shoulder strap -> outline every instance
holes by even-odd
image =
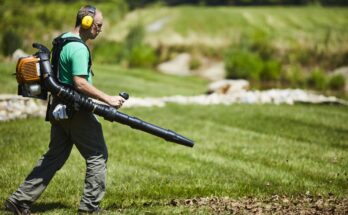
[[[89,48],[80,38],[74,37],[68,37],[62,38],[62,36],[66,33],[64,33],[59,36],[55,38],[52,42],[52,46],[53,45],[51,52],[52,54],[51,62],[53,71],[58,82],[59,80],[59,70],[60,54],[62,50],[65,45],[71,42],[79,42],[85,45],[89,53],[88,72],[89,73],[92,65],[91,54]]]

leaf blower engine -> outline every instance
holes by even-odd
[[[46,100],[47,98],[48,92],[57,97],[65,103],[74,107],[78,107],[79,111],[81,109],[92,112],[97,115],[104,117],[107,120],[113,122],[115,121],[129,126],[132,128],[140,130],[162,138],[168,141],[183,145],[190,147],[194,147],[194,142],[191,140],[175,132],[141,120],[135,117],[119,112],[114,107],[104,104],[97,103],[86,96],[69,87],[63,86],[57,79],[50,62],[50,51],[47,47],[34,42],[33,47],[40,50],[33,55],[25,57],[19,59],[16,68],[16,77],[18,84],[18,94],[27,97],[36,98]],[[128,94],[124,93],[119,95],[128,100]]]
[[[46,100],[47,98],[47,90],[44,83],[43,79],[43,75],[41,74],[40,63],[40,59],[37,55],[39,54],[37,53],[34,55],[20,58],[17,63],[16,70],[16,78],[18,85],[18,95],[22,95],[24,97],[29,97],[41,99]],[[48,49],[44,50],[49,53]],[[45,49],[43,46],[40,48]]]

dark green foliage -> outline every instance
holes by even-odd
[[[16,31],[12,30],[8,30],[3,34],[2,43],[2,53],[6,56],[12,55],[13,52],[17,49],[22,47],[22,39]]]
[[[283,77],[283,83],[284,81],[286,85],[290,85],[290,87],[301,88],[305,87],[306,85],[306,78],[305,74],[300,66],[296,64],[292,65],[290,65],[285,71]]]
[[[272,47],[271,42],[272,40],[270,36],[265,32],[260,30],[256,30],[251,36],[251,38],[248,38],[247,36],[241,41],[243,45],[253,51],[258,52],[262,59],[267,60],[271,58],[276,52],[275,48]]]
[[[134,26],[130,29],[128,34],[125,40],[125,47],[127,50],[131,50],[135,47],[143,43],[144,35],[145,37],[144,27],[141,25],[138,25]]]
[[[128,65],[131,67],[139,67],[150,68],[154,66],[157,61],[157,57],[154,49],[151,47],[147,45],[138,45],[134,47],[133,47],[128,56]]]
[[[281,66],[279,62],[275,60],[269,60],[264,62],[264,66],[262,71],[260,75],[261,80],[268,81],[276,81],[280,79],[281,71]]]
[[[94,62],[103,63],[119,63],[121,59],[123,50],[123,44],[111,41],[103,40],[101,40],[96,43],[93,49],[93,58]]]
[[[143,26],[139,25],[135,25],[137,26],[132,27],[129,32],[124,42],[124,47],[122,55],[122,60],[125,60],[128,66],[133,67],[145,67],[149,68],[154,66],[157,61],[157,56],[155,50],[155,49],[148,45],[145,45],[143,42],[145,34]]]
[[[238,79],[247,79],[259,81],[260,74],[264,68],[264,64],[261,58],[258,54],[259,53],[254,53],[247,50],[241,50],[231,49],[227,54],[225,58],[225,65],[227,73],[227,78]]]
[[[329,78],[329,80],[328,85],[329,89],[334,90],[343,90],[345,86],[346,82],[345,77],[343,75],[337,74],[338,75],[334,75]]]
[[[32,51],[31,44],[35,41],[40,42],[47,45],[51,44],[51,40],[60,32],[69,30],[74,27],[76,14],[77,10],[83,5],[87,4],[85,1],[77,0],[72,0],[58,1],[52,0],[44,1],[42,0],[26,1],[21,0],[17,1],[5,1],[1,4],[0,13],[2,17],[0,24],[1,31],[0,34],[3,39],[5,32],[15,29],[15,33],[21,38],[23,51],[29,52]],[[120,20],[128,10],[127,6],[123,0],[113,0],[108,2],[92,1],[87,2],[101,9],[105,18],[106,17],[109,22],[116,22]],[[4,48],[4,43],[0,45]]]
[[[309,87],[318,90],[325,90],[327,86],[327,80],[326,75],[324,71],[318,68],[311,72],[311,73],[308,78],[307,82]]]
[[[200,61],[196,58],[194,56],[190,61],[190,62],[189,66],[190,70],[194,70],[198,69],[201,65]]]

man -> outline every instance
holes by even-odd
[[[93,114],[82,110],[74,112],[72,117],[57,120],[53,113],[60,102],[57,98],[53,98],[52,105],[49,111],[49,117],[51,124],[51,138],[48,151],[43,156],[25,180],[20,186],[5,202],[6,209],[18,214],[30,214],[29,210],[32,203],[37,200],[45,189],[56,172],[62,167],[69,156],[74,144],[86,161],[87,165],[83,195],[81,199],[78,211],[82,213],[97,213],[100,211],[99,204],[104,195],[105,191],[106,164],[108,156],[107,148],[104,139],[101,125]],[[71,87],[83,94],[106,103],[116,108],[120,108],[125,100],[119,96],[112,96],[103,92],[92,85],[92,73],[90,70],[91,60],[88,47],[84,44],[87,40],[96,38],[102,30],[103,18],[101,12],[92,6],[85,6],[80,9],[77,14],[75,27],[72,31],[62,35],[63,38],[72,37],[80,38],[83,42],[71,42],[65,45],[60,53],[58,78],[61,83]]]

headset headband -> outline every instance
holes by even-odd
[[[90,5],[86,5],[85,8],[87,9],[88,13],[92,14],[94,17],[96,13],[96,8],[95,7]]]

